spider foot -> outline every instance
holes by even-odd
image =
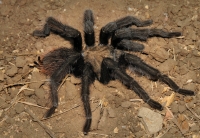
[[[84,135],[87,135],[89,131],[91,124],[92,119],[91,118],[87,118],[84,126],[83,131]]]
[[[159,103],[151,99],[150,99],[145,102],[153,108],[161,111],[163,110],[163,109],[162,105]]]
[[[55,111],[56,108],[58,108],[54,106],[52,107],[48,110],[44,116],[45,118],[49,118]]]
[[[44,37],[48,36],[50,33],[50,29],[47,24],[45,24],[43,30],[36,30],[33,32],[33,36]]]
[[[183,95],[188,95],[192,96],[196,94],[193,92],[194,91],[183,89],[178,89],[178,91],[177,92]]]

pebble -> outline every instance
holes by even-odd
[[[183,113],[186,109],[185,105],[178,105],[178,109],[179,113]]]
[[[35,90],[35,95],[40,99],[44,99],[45,95],[45,93],[43,89],[42,88],[38,88],[36,89]]]
[[[167,72],[171,70],[176,66],[177,62],[175,60],[171,59],[167,59],[166,61],[158,66],[158,69],[162,72]]]
[[[14,108],[15,108],[15,111],[19,114],[24,111],[24,105],[21,103],[17,103]]]
[[[17,113],[16,113],[15,109],[11,108],[10,111],[9,117],[10,115],[10,117],[14,117]]]
[[[192,82],[196,82],[198,79],[197,75],[195,71],[189,71],[188,73],[183,76],[183,77],[186,83],[187,81],[192,79]]]
[[[6,69],[6,74],[10,77],[12,77],[16,75],[18,70],[18,68],[17,67],[13,65],[12,67],[11,65],[11,68],[7,70]]]
[[[129,108],[131,106],[131,102],[129,101],[124,101],[126,102],[122,102],[121,105],[121,106],[125,108]]]
[[[110,118],[115,118],[116,116],[115,110],[111,108],[110,109],[109,107],[108,112]]]
[[[159,48],[154,48],[156,49],[152,48],[155,49],[150,51],[151,56],[155,58],[157,61],[162,62],[163,62],[169,57],[167,52],[164,48],[158,47]]]
[[[47,101],[43,99],[38,99],[37,102],[38,105],[45,107],[47,103]]]
[[[31,78],[31,82],[37,81],[38,82],[29,84],[29,86],[31,89],[35,89],[40,88],[40,87],[44,82],[40,80],[45,80],[46,78],[47,77],[43,74],[42,74],[38,71],[33,71],[32,74]]]
[[[29,96],[33,95],[35,92],[34,91],[24,90],[24,95]]]
[[[16,66],[19,67],[24,67],[26,63],[26,60],[22,57],[18,56],[17,58],[16,56]]]
[[[5,120],[7,124],[13,124],[15,122],[14,118],[9,117]]]
[[[144,107],[143,107],[139,109],[138,115],[140,118],[141,116],[144,122],[144,124],[148,130],[150,134],[153,134],[161,130],[162,129],[162,125],[163,119],[161,115],[162,114],[160,114],[149,109]]]
[[[194,124],[196,125],[193,125],[190,129],[191,133],[193,131],[199,131],[199,129],[200,129],[198,125]]]
[[[174,102],[171,104],[171,109],[173,113],[177,113],[178,111],[178,104]]]

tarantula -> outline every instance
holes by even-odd
[[[33,33],[34,36],[42,37],[46,37],[52,32],[59,35],[73,44],[73,48],[62,47],[49,52],[42,58],[38,57],[38,62],[34,62],[42,72],[50,76],[50,88],[52,99],[52,105],[44,117],[50,117],[55,111],[58,105],[58,97],[57,90],[62,80],[68,74],[74,74],[74,76],[81,78],[82,84],[81,95],[86,117],[86,121],[83,130],[84,134],[88,133],[91,125],[92,117],[89,95],[90,93],[89,88],[96,78],[98,80],[105,85],[111,80],[117,79],[123,83],[127,88],[132,90],[141,98],[154,109],[162,110],[163,108],[161,104],[153,100],[135,80],[126,73],[126,69],[129,67],[133,68],[135,72],[147,76],[151,80],[156,81],[158,80],[165,83],[175,92],[185,95],[194,95],[193,91],[182,89],[172,80],[167,75],[163,75],[160,71],[148,65],[141,59],[137,56],[129,53],[126,51],[133,51],[138,52],[144,50],[144,45],[131,41],[136,40],[146,41],[150,37],[161,37],[166,38],[177,37],[182,34],[179,32],[166,32],[160,29],[134,29],[129,27],[133,25],[139,27],[150,26],[154,22],[151,20],[142,21],[132,16],[128,16],[109,23],[100,29],[99,45],[95,45],[94,19],[92,10],[86,10],[84,13],[84,38],[86,46],[83,50],[81,33],[77,30],[70,26],[63,24],[52,17],[47,18],[46,23],[44,26],[43,30],[35,30]],[[111,45],[108,45],[110,37],[111,39]]]

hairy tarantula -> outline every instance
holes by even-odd
[[[84,134],[87,134],[90,128],[92,119],[92,114],[91,112],[89,95],[90,93],[89,88],[96,78],[97,80],[106,85],[111,79],[117,79],[123,83],[127,88],[132,90],[141,98],[154,109],[162,110],[163,108],[161,104],[153,100],[135,80],[126,73],[127,67],[131,67],[138,73],[147,76],[151,80],[156,81],[158,80],[167,84],[175,92],[185,95],[194,95],[193,91],[182,89],[172,80],[167,75],[163,75],[160,71],[148,65],[138,57],[125,51],[134,51],[136,52],[144,50],[144,46],[141,44],[133,42],[132,40],[139,40],[144,41],[151,37],[161,37],[166,38],[177,37],[182,34],[179,32],[166,32],[160,29],[136,29],[130,28],[131,24],[138,27],[142,27],[151,25],[153,21],[149,20],[142,21],[132,16],[128,16],[109,23],[101,28],[99,40],[100,44],[95,46],[94,18],[91,10],[86,10],[84,14],[84,39],[87,47],[83,50],[81,33],[77,30],[70,26],[63,24],[52,17],[47,18],[46,23],[44,26],[43,30],[36,30],[33,32],[33,36],[46,37],[52,32],[59,35],[72,43],[73,47],[72,49],[64,47],[53,50],[46,54],[42,59],[38,56],[38,62],[34,62],[41,70],[45,74],[50,76],[50,87],[52,99],[52,107],[47,112],[45,117],[50,117],[55,111],[58,105],[58,97],[57,90],[62,80],[68,74],[73,74],[77,77],[81,77],[82,84],[81,95],[86,117],[86,121],[83,130]],[[110,37],[111,39],[111,45],[108,45]]]

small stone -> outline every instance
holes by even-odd
[[[167,72],[173,69],[176,65],[177,64],[175,60],[171,59],[167,59],[166,61],[158,66],[158,69],[162,72]]]
[[[157,61],[161,62],[164,62],[169,56],[167,52],[164,48],[158,47],[157,48],[153,48],[150,52],[152,53],[150,53],[152,57],[153,56]],[[161,41],[160,42],[161,44]]]
[[[126,102],[122,102],[121,105],[121,106],[125,108],[129,108],[131,106],[131,102],[129,101],[124,101]]]
[[[34,94],[34,91],[28,90],[24,90],[24,95],[26,96],[30,96]]]
[[[116,115],[115,111],[111,108],[109,108],[108,111],[109,117],[112,118],[116,117]]]
[[[174,102],[171,104],[171,109],[173,113],[177,113],[178,111],[178,104]]]
[[[15,106],[15,110],[18,114],[24,111],[24,105],[21,103],[17,103]]]
[[[13,124],[15,122],[14,119],[14,118],[9,117],[5,120],[7,124]]]
[[[38,99],[37,102],[38,105],[45,107],[46,103],[47,105],[46,100],[42,99]]]
[[[181,113],[185,111],[186,109],[185,105],[179,105],[178,108],[179,113]]]
[[[45,95],[45,93],[43,89],[41,88],[37,88],[39,89],[35,89],[35,94],[38,98],[43,99],[44,99]]]
[[[35,89],[40,88],[40,86],[45,82],[41,80],[45,80],[46,78],[46,76],[38,71],[36,68],[34,68],[32,73],[31,80],[32,82],[36,81],[38,82],[29,84],[29,86],[31,89]]]
[[[194,124],[196,125],[191,126],[190,130],[191,132],[194,131],[199,131],[199,129],[200,129],[198,125]]]
[[[162,125],[163,119],[161,115],[162,114],[160,114],[149,109],[144,107],[143,107],[139,109],[138,115],[140,118],[141,116],[144,122],[144,124],[148,130],[150,134],[153,134],[157,132],[162,129]]]
[[[6,73],[9,77],[13,77],[16,73],[17,75],[18,68],[15,66],[11,66],[11,68],[6,71]]]
[[[16,66],[19,67],[24,67],[26,63],[26,60],[22,57],[18,56],[20,57],[16,57]]]

